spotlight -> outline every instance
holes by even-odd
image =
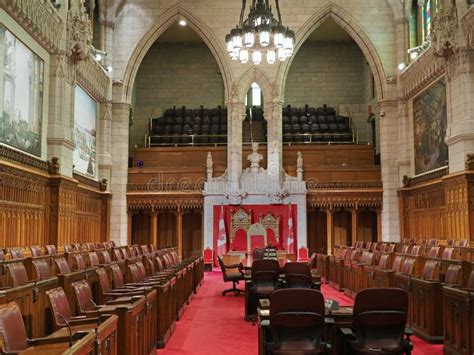
[[[402,71],[406,68],[406,64],[403,62],[399,64],[398,67],[399,70]]]
[[[91,53],[94,59],[98,62],[99,62],[107,56],[107,52],[103,51],[100,50],[93,47],[92,46]]]
[[[179,25],[184,27],[185,26],[187,25],[187,22],[183,19],[182,18],[179,22]]]
[[[108,73],[111,73],[113,70],[112,66],[110,65],[102,65],[103,69]]]
[[[410,58],[413,60],[417,58],[419,54],[418,53],[417,51],[414,51],[410,53]]]

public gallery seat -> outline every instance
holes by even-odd
[[[323,342],[323,335],[325,332],[325,305],[323,296],[319,291],[308,289],[283,289],[273,292],[270,298],[270,311],[269,322],[264,327],[265,336],[263,336],[265,354],[289,354],[329,354],[331,347],[328,343]]]
[[[222,257],[218,256],[218,260],[222,271],[223,277],[225,283],[230,282],[233,284],[232,288],[222,291],[222,295],[225,296],[228,292],[233,292],[235,296],[239,296],[238,295],[245,290],[237,289],[236,285],[240,282],[244,280],[244,274],[242,270],[242,264],[235,264],[225,265]]]
[[[411,354],[413,346],[410,340],[411,331],[406,329],[406,325],[408,317],[408,295],[404,290],[393,288],[374,288],[360,291],[356,296],[353,313],[353,330],[346,328],[341,328],[344,341],[343,349],[345,354]]]

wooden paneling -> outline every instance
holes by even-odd
[[[351,245],[352,241],[352,226],[351,213],[347,211],[341,210],[334,212],[334,241],[333,245],[340,246]]]
[[[315,253],[327,253],[327,220],[326,213],[319,209],[309,209],[307,217],[308,243],[308,247],[310,251],[310,254]]]
[[[164,248],[173,246],[173,247],[177,246],[177,229],[176,231],[177,223],[177,217],[175,211],[164,211],[158,215],[158,248]]]
[[[151,215],[144,213],[142,214],[134,214],[132,217],[132,244],[137,244],[142,245],[151,243]]]
[[[54,169],[49,171],[47,163],[12,150],[3,147],[0,153],[0,245],[4,247],[55,244],[60,245],[73,242],[96,242],[109,240],[109,213],[110,193],[105,192],[102,184],[83,178],[79,179],[60,176]]]
[[[474,172],[466,172],[448,175],[443,177],[404,188],[399,190],[399,204],[401,231],[401,238],[428,239],[432,238],[457,240],[464,239],[474,240]]]
[[[183,214],[183,255],[188,256],[199,253],[203,250],[203,230],[202,226],[203,220],[203,216],[200,211],[192,211],[192,210]]]
[[[153,190],[176,190],[183,189],[190,190],[194,186],[199,186],[206,180],[206,165],[207,153],[211,151],[213,159],[214,177],[222,176],[227,165],[227,147],[155,147],[153,148],[135,148],[134,153],[134,167],[129,169],[129,189],[135,190],[134,185],[139,184],[144,185]],[[291,175],[296,176],[296,159],[298,150],[302,152],[304,163],[304,179],[311,182],[344,182],[365,181],[376,182],[381,180],[380,167],[374,165],[373,148],[367,145],[295,145],[293,146],[285,146],[283,150],[283,168]],[[251,152],[251,146],[245,145],[242,151],[242,169],[249,167],[249,162],[246,158]],[[264,156],[260,166],[267,167],[267,146],[261,146],[258,151]],[[144,162],[141,168],[135,166],[138,161]]]

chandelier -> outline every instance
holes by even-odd
[[[246,6],[246,0],[242,0],[242,6],[239,23],[226,37],[227,50],[232,60],[239,60],[242,64],[246,64],[251,60],[255,66],[262,63],[262,58],[265,57],[268,64],[274,64],[276,60],[283,61],[292,56],[294,50],[295,36],[295,32],[282,25],[281,15],[279,5],[279,0],[275,0],[278,19],[274,18],[270,4],[270,0],[252,0],[248,17],[245,21],[243,19]]]

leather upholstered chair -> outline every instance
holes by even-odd
[[[48,255],[55,255],[57,254],[57,250],[55,246],[53,245],[46,245],[46,250]]]
[[[265,250],[261,248],[257,248],[253,250],[252,256],[254,261],[256,260],[260,260],[264,258]]]
[[[68,274],[72,272],[70,266],[67,261],[64,257],[59,258],[55,259],[55,262],[57,267],[58,273],[63,274]]]
[[[320,289],[320,283],[313,282],[311,273],[309,265],[307,263],[295,262],[290,263],[286,263],[284,267],[285,280],[287,288],[307,288]]]
[[[72,285],[76,298],[76,303],[80,312],[83,314],[87,314],[98,310],[100,306],[96,304],[93,298],[92,291],[89,284],[86,280],[83,280],[72,283]]]
[[[405,290],[394,288],[374,288],[361,290],[356,296],[353,313],[353,326],[354,334],[349,328],[340,328],[344,338],[344,354],[411,354],[413,346],[410,340],[411,331],[406,328],[408,313],[408,295]]]
[[[52,277],[50,266],[48,261],[44,259],[39,259],[41,260],[33,260],[32,264],[35,270],[37,276],[37,280],[42,280],[47,279]]]
[[[29,247],[31,252],[32,257],[38,257],[42,255],[42,251],[40,246],[36,245],[37,246],[31,246]]]
[[[83,254],[75,254],[74,256],[73,254],[73,259],[75,267],[75,270],[84,270],[87,268],[86,263],[82,255]]]
[[[267,354],[279,355],[292,354],[329,354],[331,346],[323,341],[323,335],[325,332],[325,305],[323,296],[319,291],[308,289],[284,289],[273,292],[270,298],[270,310],[269,325],[267,326],[264,347]]]
[[[98,252],[93,251],[88,253],[89,261],[91,267],[98,267],[100,264],[99,257],[97,253]]]
[[[243,271],[242,264],[235,264],[225,265],[222,257],[218,256],[219,265],[220,265],[223,276],[224,283],[231,282],[233,284],[232,288],[222,291],[222,296],[225,296],[228,292],[233,292],[235,296],[238,296],[243,290],[237,288],[236,286],[239,282],[244,280],[244,275]]]
[[[9,252],[10,252],[12,260],[13,259],[20,259],[24,258],[24,254],[22,248],[10,248]]]
[[[107,273],[107,272],[104,268],[100,268],[96,270],[98,276],[100,291],[104,302],[107,302],[109,300],[113,300],[124,296],[128,296],[143,295],[143,291],[124,288],[118,289],[112,289]]]
[[[13,263],[8,265],[8,269],[11,279],[12,279],[13,287],[18,287],[25,284],[29,282],[27,272],[25,267],[23,263],[17,262],[19,263]]]
[[[45,353],[46,349],[41,349],[41,345],[55,344],[64,343],[64,348],[67,349],[69,340],[79,340],[79,333],[75,334],[71,337],[62,337],[46,338],[28,339],[21,312],[18,306],[14,301],[7,304],[0,305],[0,338],[2,339],[0,352],[3,354],[17,354],[27,350],[32,346],[36,346],[35,351]]]

